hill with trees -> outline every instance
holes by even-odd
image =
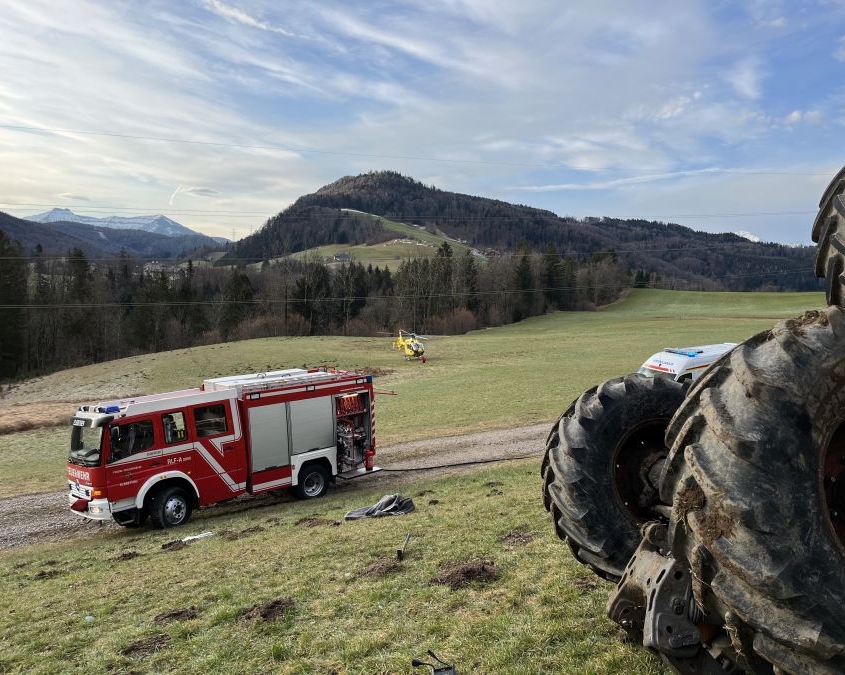
[[[812,272],[814,251],[812,247],[794,247],[773,243],[754,242],[734,234],[711,234],[675,224],[631,219],[561,217],[548,211],[502,201],[444,191],[390,171],[343,178],[297,200],[292,206],[268,220],[260,231],[234,244],[222,263],[255,262],[331,243],[377,243],[393,236],[378,225],[381,218],[412,224],[466,243],[487,255],[511,253],[519,248],[539,253],[550,245],[562,255],[583,262],[598,254],[612,255],[638,274],[641,281],[677,288],[720,290],[815,290],[820,287]]]

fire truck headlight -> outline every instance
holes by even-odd
[[[102,511],[101,507],[97,506],[89,506],[89,512],[92,513],[101,513]]]
[[[99,489],[94,489],[92,493],[93,498],[98,498],[103,496],[103,491]]]

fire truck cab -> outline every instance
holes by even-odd
[[[186,522],[195,508],[251,494],[289,488],[301,499],[323,496],[331,480],[352,478],[374,472],[375,438],[374,395],[371,376],[331,369],[290,369],[277,371],[207,379],[197,388],[80,406],[73,418],[67,471],[70,508],[85,517],[96,520],[113,519],[123,526],[138,527],[149,517],[157,528],[174,527]]]

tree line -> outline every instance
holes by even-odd
[[[248,267],[221,268],[187,262],[180,266],[153,269],[123,253],[111,259],[89,260],[78,247],[61,258],[45,256],[40,246],[26,255],[0,229],[0,380],[28,377],[70,367],[146,353],[242,339],[290,335],[372,335],[402,329],[421,333],[456,334],[479,328],[506,324],[555,310],[589,309],[614,301],[633,278],[610,251],[581,261],[558,253],[550,243],[539,254],[523,247],[514,254],[481,260],[470,253],[457,256],[445,241],[432,257],[406,258],[395,271],[354,262],[330,263],[318,257],[302,260],[290,259]]]

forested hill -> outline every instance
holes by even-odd
[[[602,218],[577,219],[558,216],[548,211],[486,198],[443,191],[394,172],[375,172],[341,179],[297,200],[291,207],[268,220],[263,229],[233,245],[229,260],[256,261],[328,244],[352,244],[375,243],[396,236],[380,228],[378,219],[367,214],[421,226],[464,242],[483,252],[508,253],[525,246],[538,253],[552,245],[557,253],[584,260],[610,252],[643,278],[677,282],[676,287],[739,290],[816,290],[820,287],[812,272],[814,248],[752,242],[737,235],[703,233],[680,225],[649,221]]]

